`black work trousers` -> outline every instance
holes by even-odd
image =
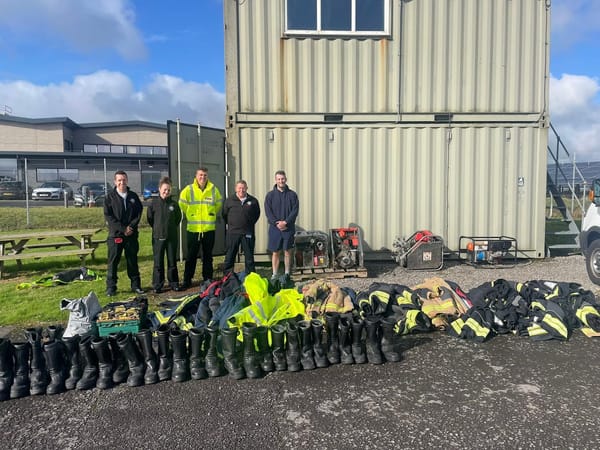
[[[158,290],[162,290],[164,286],[165,276],[165,266],[164,261],[166,253],[167,265],[167,272],[166,274],[169,284],[172,288],[178,285],[179,283],[178,271],[176,263],[178,239],[158,239],[152,238],[154,264],[153,267],[153,279],[152,281],[153,289]]]
[[[227,233],[226,240],[226,244],[227,248],[226,253],[223,270],[227,272],[233,269],[235,261],[239,248],[241,247],[244,254],[245,262],[245,273],[255,272],[254,250],[255,246],[255,240],[254,236],[248,237],[244,234],[235,234]]]
[[[184,284],[191,284],[193,278],[195,273],[198,255],[200,248],[202,249],[202,274],[203,280],[213,279],[213,251],[215,240],[215,230],[201,233],[196,233],[187,231],[187,255],[185,263],[184,276]]]
[[[118,273],[118,267],[123,251],[125,254],[127,269],[127,274],[130,279],[132,291],[141,287],[141,282],[138,264],[138,258],[139,244],[137,235],[121,238],[108,237],[107,241],[108,255],[106,284],[107,290],[115,292],[117,288]]]

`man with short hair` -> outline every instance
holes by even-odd
[[[142,215],[143,207],[138,195],[128,187],[128,177],[125,171],[119,170],[114,173],[114,189],[107,194],[104,206],[104,216],[109,228],[107,243],[108,253],[106,287],[106,296],[114,296],[117,291],[117,271],[121,256],[124,250],[127,266],[127,274],[130,279],[132,292],[139,294],[145,294],[141,287],[141,282],[138,261],[139,244],[138,239],[138,226]]]

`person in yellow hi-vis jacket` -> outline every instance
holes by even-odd
[[[220,191],[208,178],[208,169],[202,166],[196,170],[195,179],[191,184],[182,189],[179,200],[179,206],[187,221],[187,254],[185,265],[182,289],[188,289],[191,285],[195,273],[198,253],[200,246],[202,247],[202,272],[203,280],[213,279],[213,250],[215,239],[216,221],[222,206],[222,197]]]

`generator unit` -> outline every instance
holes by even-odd
[[[427,230],[422,230],[416,232],[408,238],[396,238],[393,243],[393,253],[392,258],[399,264],[407,269],[418,270],[440,270],[443,266],[443,252],[444,244],[443,239]]]
[[[466,261],[471,264],[481,264],[483,263],[496,265],[509,260],[516,262],[517,258],[517,242],[515,238],[506,236],[461,236],[459,239],[459,252],[465,254]]]
[[[363,268],[364,264],[364,258],[361,234],[359,227],[349,227],[347,228],[336,228],[330,229],[331,247],[331,254],[334,270],[343,269]]]
[[[330,263],[329,254],[329,237],[327,233],[320,231],[297,231],[294,236],[295,244],[295,268],[299,269],[328,268]]]

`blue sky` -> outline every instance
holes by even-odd
[[[223,0],[179,0],[175,2],[152,0],[0,0],[0,111],[23,117],[69,117],[78,122],[125,120],[144,120],[159,122],[179,118],[184,121],[222,128],[225,104],[223,41]],[[600,0],[552,0],[552,18],[550,107],[551,119],[579,160],[600,160]]]

